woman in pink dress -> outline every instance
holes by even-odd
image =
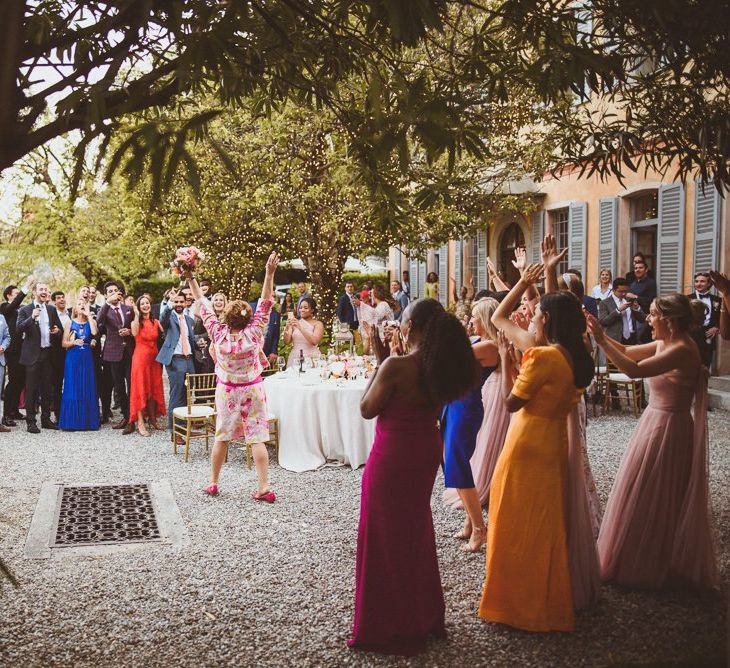
[[[719,579],[710,525],[707,458],[706,394],[707,372],[701,363],[699,351],[690,334],[693,317],[689,298],[677,294],[655,299],[651,305],[648,320],[656,340],[648,345],[625,346],[608,338],[595,318],[589,317],[589,325],[597,342],[621,371],[633,378],[648,378],[650,386],[649,404],[642,416],[622,460],[607,505],[598,541],[602,577],[628,586],[657,589],[673,583],[686,583],[705,588],[717,586]],[[694,397],[694,420],[691,410]]]
[[[287,319],[284,334],[284,344],[292,343],[293,347],[287,359],[287,368],[297,368],[299,361],[302,357],[306,360],[320,352],[318,346],[324,334],[325,329],[323,323],[315,318],[317,310],[316,301],[311,297],[305,297],[299,305],[300,318],[296,318],[292,313]]]
[[[146,426],[159,430],[156,418],[166,414],[162,375],[162,365],[155,360],[158,353],[158,337],[162,330],[159,320],[152,318],[151,301],[149,295],[142,295],[134,305],[134,318],[131,324],[132,334],[135,338],[135,346],[131,366],[129,423],[136,422],[139,433],[146,437],[151,436]]]
[[[404,312],[401,329],[411,351],[408,355],[387,357],[378,368],[361,399],[361,414],[366,419],[377,417],[375,440],[363,474],[360,519],[357,542],[355,608],[351,647],[389,654],[411,655],[423,650],[429,636],[445,637],[445,608],[440,579],[430,501],[442,454],[442,441],[436,423],[444,403],[462,396],[477,379],[479,371],[463,326],[435,300],[423,299],[409,305]],[[384,356],[377,328],[369,328],[370,340],[379,357]]]
[[[269,438],[269,429],[266,399],[261,375],[268,362],[263,352],[265,330],[273,303],[273,286],[274,274],[279,261],[278,255],[272,252],[267,261],[261,296],[255,315],[247,301],[235,300],[228,303],[219,320],[196,280],[189,274],[189,284],[194,298],[200,301],[200,315],[212,342],[217,380],[215,400],[216,406],[216,426],[215,441],[211,456],[211,483],[203,490],[210,496],[217,496],[220,471],[226,457],[229,441],[241,439],[251,444],[257,475],[257,488],[252,495],[253,500],[274,503],[276,496],[269,486],[268,471],[268,454],[265,443]]]

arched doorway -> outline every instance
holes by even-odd
[[[525,247],[524,235],[520,227],[516,222],[512,222],[503,231],[499,241],[498,270],[505,281],[512,287],[519,279],[519,273],[512,263],[515,257],[514,252],[515,248],[521,247]]]

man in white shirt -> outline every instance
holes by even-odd
[[[53,384],[52,405],[52,409],[56,417],[57,422],[59,418],[65,367],[66,350],[62,345],[62,337],[52,347]],[[51,301],[55,306],[57,314],[62,326],[62,331],[68,326],[70,329],[71,318],[67,311],[65,293],[61,291],[54,291],[51,295]]]
[[[637,323],[642,323],[647,319],[638,302],[637,296],[629,292],[629,281],[623,278],[618,278],[613,281],[613,294],[599,303],[599,312],[598,319],[609,337],[625,345],[632,345],[636,343]]]
[[[23,337],[20,359],[20,363],[25,367],[26,415],[27,429],[29,433],[37,434],[41,432],[36,423],[36,408],[40,395],[41,413],[41,427],[48,429],[58,429],[50,417],[52,378],[52,346],[59,343],[62,332],[61,324],[55,307],[49,305],[50,291],[47,284],[40,282],[35,285],[33,296],[33,302],[21,308],[18,313],[16,332]]]

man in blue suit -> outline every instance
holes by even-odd
[[[155,360],[164,365],[167,371],[170,388],[168,407],[168,427],[172,430],[174,408],[185,406],[187,402],[185,385],[186,375],[195,373],[193,358],[196,343],[193,332],[194,322],[192,318],[184,313],[185,309],[185,296],[174,289],[170,291],[168,299],[162,302],[160,310],[160,322],[165,332],[165,340]],[[182,440],[177,436],[178,441]]]
[[[352,299],[355,297],[354,284],[349,281],[345,285],[345,292],[339,299],[337,309],[337,317],[340,322],[349,324],[351,330],[357,330],[359,326],[357,316],[357,312],[352,304]]]
[[[5,351],[10,347],[11,339],[8,325],[4,316],[0,315],[0,388],[4,388],[5,367],[6,369]],[[9,427],[4,424],[0,423],[0,432],[8,432],[10,431]],[[2,404],[0,401],[0,415],[2,412]]]

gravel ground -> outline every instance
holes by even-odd
[[[272,481],[280,500],[272,506],[250,502],[255,476],[245,468],[243,452],[236,449],[223,473],[221,497],[207,500],[201,492],[209,466],[199,441],[187,466],[173,456],[167,438],[161,434],[145,439],[108,430],[86,434],[43,433],[32,437],[19,428],[0,437],[0,553],[22,583],[18,590],[0,584],[0,665],[45,666],[341,666],[631,665],[642,664],[724,665],[727,657],[727,596],[719,594],[699,596],[676,593],[646,593],[605,586],[601,603],[577,616],[577,630],[571,634],[530,634],[482,622],[475,616],[484,572],[484,556],[463,555],[452,537],[463,517],[441,505],[442,479],[437,480],[433,498],[434,518],[446,602],[449,640],[432,642],[427,653],[412,660],[353,652],[344,646],[350,632],[354,587],[355,546],[361,473],[344,467],[297,475],[272,466]],[[72,557],[50,561],[24,560],[23,547],[42,481],[110,483],[169,479],[189,534],[189,544],[179,552],[164,548],[98,557]],[[726,593],[730,571],[730,412],[710,413],[712,495]],[[589,451],[600,495],[604,503],[635,422],[632,416],[612,416],[589,420]]]

